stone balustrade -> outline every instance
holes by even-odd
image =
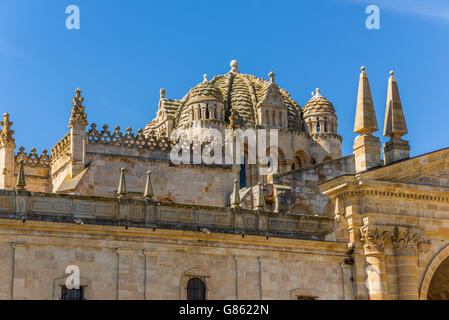
[[[259,210],[249,210],[238,208],[224,208],[174,204],[140,200],[107,198],[54,194],[49,193],[19,192],[0,190],[0,218],[19,219],[73,223],[80,221],[84,224],[109,225],[117,225],[127,227],[134,227],[187,230],[197,231],[204,227],[211,232],[232,233],[246,235],[257,235],[299,239],[324,240],[329,240],[329,234],[333,232],[335,225],[334,218],[302,215],[284,214],[276,214]]]

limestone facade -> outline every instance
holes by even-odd
[[[379,138],[374,135],[378,128],[366,70],[361,68],[354,131],[359,134],[354,140],[354,154],[342,156],[336,108],[317,90],[303,108],[278,86],[271,71],[268,80],[240,73],[237,61],[232,61],[229,73],[209,79],[207,75],[181,99],[168,99],[166,90],[162,89],[156,117],[142,130],[89,126],[82,90],[76,89],[66,135],[48,152],[17,148],[10,114],[4,114],[0,138],[0,299],[61,299],[67,276],[66,266],[79,266],[83,299],[188,299],[190,279],[200,279],[205,286],[205,299],[448,299],[447,272],[449,266],[449,148],[409,159],[409,143],[401,138],[408,132],[396,78],[390,73],[383,134],[391,138],[381,150]],[[267,163],[248,163],[248,152],[243,152],[244,164],[173,163],[169,156],[176,143],[171,137],[177,129],[192,137],[196,123],[207,129],[216,129],[224,135],[226,130],[265,129],[278,131],[278,172],[263,175],[260,170]]]

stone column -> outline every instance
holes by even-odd
[[[342,263],[340,266],[341,270],[342,290],[342,299],[345,300],[352,300],[354,299],[354,295],[352,283],[351,279],[352,277],[352,265],[347,265],[349,264]]]
[[[399,300],[418,300],[419,298],[417,259],[418,244],[422,241],[422,239],[418,232],[413,232],[408,229],[395,227],[391,239],[395,253],[398,284],[398,296]]]
[[[152,289],[157,281],[157,276],[156,272],[157,270],[157,266],[158,252],[154,249],[145,249],[143,252],[145,261],[144,264],[144,300],[156,300],[156,291],[153,291]]]
[[[233,256],[233,257],[235,265],[235,300],[239,300],[239,262],[242,258],[242,256],[236,255]]]
[[[12,277],[13,275],[12,291],[11,296],[12,300],[24,300],[26,297],[25,289],[26,291],[26,278],[27,256],[27,243],[13,243],[13,271]]]
[[[364,245],[364,251],[366,262],[366,267],[365,271],[367,279],[366,284],[370,300],[388,300],[386,269],[386,258],[383,244],[386,231],[381,231],[376,227],[365,226],[361,228],[361,240]]]
[[[136,293],[132,291],[137,290],[137,286],[134,286],[134,282],[139,283],[139,282],[135,280],[135,273],[133,276],[130,271],[130,258],[134,251],[135,250],[123,248],[116,248],[117,256],[117,294],[116,296],[117,300],[123,300],[134,299],[133,295]]]
[[[351,198],[345,199],[344,205],[344,209],[339,208],[340,212],[344,211],[345,217],[346,219],[349,237],[349,242],[354,245],[354,251],[352,255],[354,262],[354,278],[355,282],[354,287],[354,294],[357,300],[363,300],[368,299],[366,283],[366,275],[365,271],[366,267],[366,261],[363,246],[360,245],[359,240],[361,238],[360,233],[360,228],[363,223],[360,212],[360,197],[356,196]]]

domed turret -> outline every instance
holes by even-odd
[[[223,129],[225,126],[225,110],[222,92],[220,90],[216,85],[209,81],[207,75],[204,75],[204,81],[191,89],[185,102],[183,113],[188,114],[188,118],[185,124],[185,127],[191,127],[194,121],[201,121],[201,123],[207,127],[213,127],[219,129]]]
[[[334,107],[331,102],[327,100],[324,96],[320,94],[320,90],[318,87],[315,93],[311,99],[306,103],[303,109],[303,116],[310,135],[318,144],[315,149],[315,158],[317,162],[333,159],[341,156],[341,146],[342,138],[337,132],[337,118]]]
[[[320,94],[320,89],[317,87],[316,92],[313,96],[305,105],[303,109],[303,113],[304,119],[308,127],[310,134],[321,133],[337,133],[337,117],[335,113],[335,110],[331,102],[326,99],[325,97]]]
[[[215,101],[223,103],[223,97],[220,89],[208,80],[208,76],[206,74],[202,76],[204,78],[203,82],[199,84],[190,91],[190,95],[187,104],[204,101]]]

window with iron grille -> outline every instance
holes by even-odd
[[[84,298],[84,289],[85,288],[81,287],[78,289],[69,289],[65,286],[62,287],[61,296],[61,300],[83,300]]]
[[[193,278],[188,281],[187,286],[187,299],[190,300],[206,300],[206,288],[205,284],[201,279],[197,278]]]

